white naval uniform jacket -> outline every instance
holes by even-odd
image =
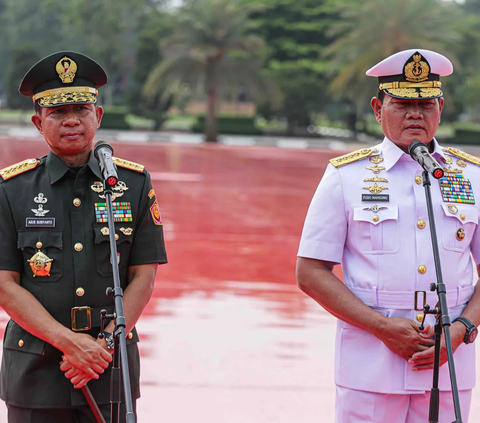
[[[386,137],[383,142],[371,149],[378,150],[369,157],[338,167],[329,164],[310,204],[301,238],[298,256],[342,264],[345,285],[364,303],[387,317],[401,317],[415,320],[419,312],[414,310],[415,291],[427,291],[427,303],[433,308],[437,302],[437,293],[428,291],[436,276],[424,185],[415,177],[422,176],[423,168]],[[447,300],[451,321],[460,315],[473,292],[474,269],[472,259],[480,264],[480,233],[478,229],[480,198],[480,167],[472,163],[450,154],[434,140],[435,147],[433,155],[445,169],[449,166],[463,171],[463,177],[469,179],[475,196],[476,205],[444,201],[438,181],[431,177],[431,190],[443,277],[447,290]],[[384,343],[372,334],[339,320],[337,327],[335,363],[335,384],[348,388],[381,393],[423,393],[432,387],[432,370],[412,371],[413,366],[387,348]],[[454,355],[459,390],[472,389],[475,383],[475,346],[462,344]],[[382,195],[388,195],[388,201],[362,201],[362,194],[371,194],[369,188],[376,183]],[[441,367],[439,385],[441,390],[451,390],[447,363]],[[457,231],[464,228],[464,240],[457,240]],[[376,177],[388,180],[384,182],[365,181]],[[434,316],[428,315],[426,323],[434,325]],[[377,211],[367,210],[375,205],[381,208]],[[420,265],[427,267],[424,273],[419,272]],[[422,228],[422,220],[427,224]]]

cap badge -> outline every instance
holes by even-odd
[[[56,70],[59,76],[63,83],[72,83],[75,77],[77,70],[77,64],[70,58],[65,56],[57,62],[56,66]]]
[[[430,68],[427,62],[422,60],[421,54],[416,53],[412,56],[411,61],[407,62],[404,68],[404,72],[406,80],[410,82],[421,82],[427,80],[430,72]]]

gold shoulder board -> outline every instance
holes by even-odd
[[[113,157],[113,161],[117,166],[125,168],[142,173],[144,170],[145,166],[140,164],[122,159],[115,157]]]
[[[36,159],[28,159],[23,161],[7,167],[0,170],[0,176],[4,181],[11,178],[28,171],[33,169],[37,167],[40,161]]]
[[[474,164],[478,166],[480,166],[480,158],[474,156],[462,151],[455,148],[448,147],[447,149],[443,149],[444,151],[449,153],[455,156]]]
[[[361,149],[336,158],[330,159],[330,163],[335,167],[340,167],[347,164],[366,158],[373,154],[377,154],[379,151],[376,149]]]

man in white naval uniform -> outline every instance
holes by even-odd
[[[436,317],[427,314],[425,329],[419,330],[423,314],[414,308],[416,291],[426,291],[427,302],[433,309],[437,302],[437,292],[429,292],[429,286],[436,278],[425,192],[422,182],[422,167],[408,155],[408,146],[414,141],[422,141],[444,169],[445,175],[441,180],[431,179],[431,191],[444,281],[447,288],[447,301],[452,322],[451,333],[463,422],[467,422],[475,376],[475,354],[474,341],[480,321],[480,289],[474,286],[473,261],[480,265],[480,232],[478,228],[480,197],[480,159],[456,149],[440,147],[434,137],[439,124],[444,101],[439,77],[451,74],[454,68],[446,57],[428,50],[412,49],[389,56],[366,73],[379,79],[379,95],[371,100],[372,109],[386,136],[381,144],[331,160],[309,207],[298,252],[297,277],[299,287],[338,319],[335,363],[336,423],[427,423],[434,356],[433,328]],[[455,419],[445,344],[442,339],[440,378],[440,423],[451,423]],[[344,284],[333,273],[333,267],[340,262],[343,268]]]

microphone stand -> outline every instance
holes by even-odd
[[[443,328],[447,351],[447,355],[456,421],[451,423],[462,423],[460,405],[453,354],[450,330],[451,322],[448,311],[446,292],[446,286],[443,281],[435,224],[431,194],[430,187],[431,185],[428,171],[423,170],[423,184],[425,191],[428,213],[433,251],[437,280],[437,284],[433,283],[430,284],[430,291],[437,291],[439,301],[433,310],[428,304],[423,307],[424,317],[421,326],[422,329],[427,314],[434,314],[436,317],[435,332],[435,350],[433,374],[433,380],[430,399],[429,412],[429,423],[438,423],[439,407],[439,390],[438,386],[440,362],[441,337]]]
[[[123,386],[125,395],[126,411],[126,423],[135,423],[135,416],[133,410],[133,406],[126,343],[126,334],[125,330],[126,324],[123,305],[123,291],[120,285],[120,280],[117,255],[117,249],[115,237],[115,229],[112,205],[112,187],[108,186],[104,179],[104,193],[107,203],[107,211],[111,257],[113,273],[114,288],[107,288],[107,296],[113,296],[115,303],[115,311],[113,315],[107,315],[106,309],[101,311],[102,333],[105,320],[115,320],[114,341],[114,350],[112,363],[110,393],[111,411],[110,423],[119,423],[120,419],[121,385],[120,371],[123,378]]]

